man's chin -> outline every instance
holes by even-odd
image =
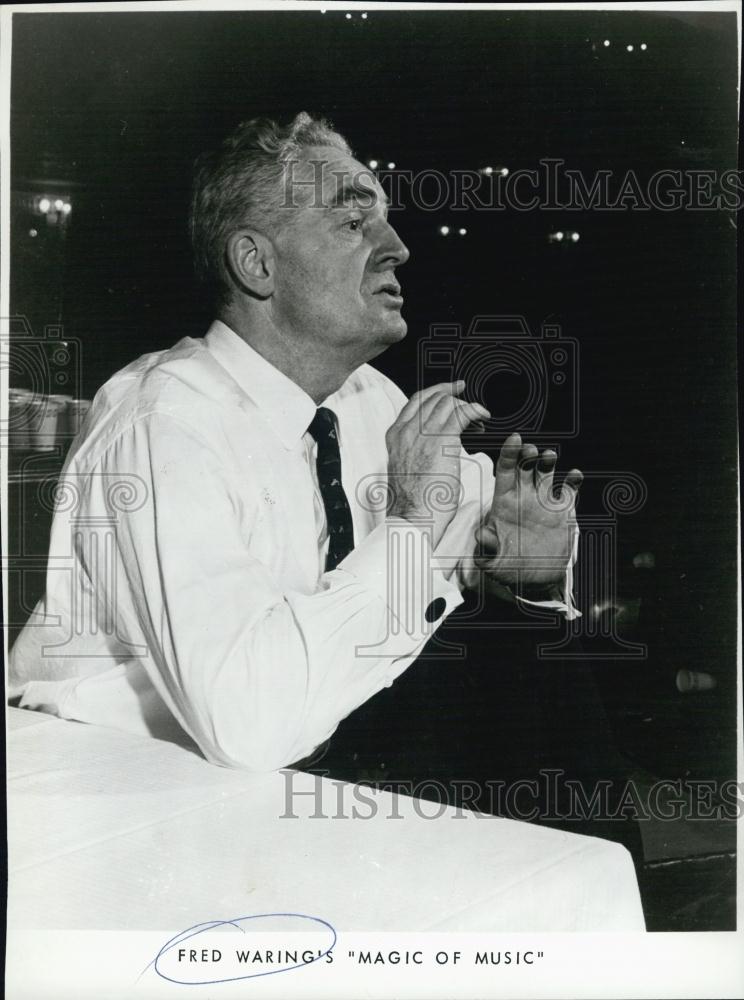
[[[380,339],[385,341],[387,345],[395,343],[405,338],[408,328],[407,323],[399,313],[396,321],[388,323],[380,332]]]
[[[376,323],[367,327],[365,332],[360,331],[354,335],[352,341],[364,356],[364,360],[370,360],[405,338],[408,328],[406,322],[399,313],[395,318],[388,316],[383,323]]]
[[[401,341],[405,338],[407,331],[407,326],[404,322],[401,327],[394,329],[388,328],[383,331],[379,331],[374,340],[370,340],[367,352],[366,360],[369,361],[383,353],[395,344]]]

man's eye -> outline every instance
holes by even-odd
[[[345,224],[351,231],[355,232],[360,230],[362,226],[362,219],[349,219]]]

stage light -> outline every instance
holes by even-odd
[[[54,203],[54,206],[55,210],[60,211],[62,208],[64,203],[63,203],[62,199],[56,199]]]
[[[631,44],[630,44],[626,46],[626,49],[628,52],[632,52],[634,50],[634,46]]]
[[[493,174],[493,167],[489,166],[486,166],[482,171],[484,174],[489,176]]]
[[[29,230],[29,236],[33,238],[37,236],[38,235],[38,231],[34,228],[33,228]]]
[[[346,13],[344,17],[348,20],[352,19],[352,14],[350,13]]]
[[[562,241],[564,237],[564,233],[561,231],[557,231],[554,235],[555,240],[560,242],[561,241]]]
[[[577,232],[573,232],[571,235],[571,240],[574,242],[578,242],[580,238],[580,234]]]
[[[445,236],[449,235],[450,231],[450,230],[449,226],[444,225],[439,228],[439,231],[440,235]]]
[[[640,46],[640,49],[644,51],[648,50],[647,49],[647,45],[646,43],[642,43]]]
[[[378,161],[376,159],[372,159],[368,161],[368,163],[369,167],[373,170],[377,169],[379,165]]]
[[[72,208],[71,204],[68,202],[64,202],[66,203],[63,203],[61,211],[66,215],[70,213]]]
[[[42,213],[46,213],[50,210],[51,204],[49,198],[42,198],[39,202],[39,209]]]
[[[462,227],[458,229],[458,232],[460,236],[465,236],[467,233],[467,229],[463,227]]]
[[[396,165],[395,162],[390,161],[392,162],[388,162],[387,167],[387,169],[391,170],[395,169]]]
[[[366,12],[364,12],[361,14],[361,18],[363,19],[367,19],[367,15],[368,16]]]
[[[507,167],[503,167],[500,172],[501,176],[505,177],[509,174],[509,170]]]
[[[610,40],[609,39],[605,39],[603,42],[603,46],[605,47],[609,47],[611,44]]]

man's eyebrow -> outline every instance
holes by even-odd
[[[385,210],[390,202],[385,192],[378,192],[373,189],[360,187],[352,181],[345,181],[341,187],[337,187],[335,192],[328,202],[328,207],[332,209],[358,202],[362,203],[359,207],[370,207],[378,202]]]

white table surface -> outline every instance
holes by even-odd
[[[318,915],[342,931],[637,931],[645,928],[631,855],[619,844],[448,808],[437,820],[418,815],[410,798],[364,789],[377,808],[373,818],[333,818],[340,794],[348,812],[354,804],[353,786],[293,772],[295,819],[286,817],[287,771],[260,776],[219,768],[175,745],[17,709],[8,710],[8,762],[9,926],[18,929],[179,930],[204,920],[278,911]],[[325,818],[311,818],[320,798],[295,793],[314,790],[317,781]],[[436,804],[426,802],[420,811],[430,816]],[[357,805],[364,817],[372,810]]]

